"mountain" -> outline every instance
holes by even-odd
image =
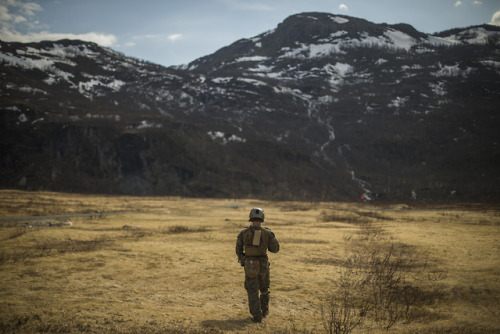
[[[359,18],[323,13],[302,13],[288,18],[275,29],[249,39],[243,39],[186,65],[168,68],[131,58],[93,43],[69,40],[25,44],[0,42],[1,96],[0,187],[36,190],[145,195],[169,195],[215,197],[248,197],[295,200],[356,200],[362,195],[393,201],[422,200],[498,201],[500,197],[500,150],[498,146],[500,91],[500,27],[486,25],[455,29],[431,35],[422,33],[407,24],[375,24]]]

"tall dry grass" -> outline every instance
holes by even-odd
[[[338,332],[367,333],[495,333],[500,331],[499,240],[500,208],[477,205],[446,207],[372,206],[364,204],[332,203],[269,202],[254,200],[224,200],[147,197],[123,197],[7,191],[0,192],[0,332],[9,333],[254,333],[328,333],[328,323],[340,325]],[[236,235],[247,223],[248,212],[255,205],[266,210],[266,225],[274,231],[281,245],[280,253],[271,255],[271,313],[262,324],[252,324],[248,311],[243,273],[234,253]],[[45,217],[39,221],[52,221],[51,226],[34,225],[33,216],[58,215],[53,219]],[[61,222],[72,221],[72,226],[57,225]],[[342,324],[337,318],[350,320]]]

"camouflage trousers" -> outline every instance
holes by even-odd
[[[252,316],[259,319],[263,318],[263,314],[267,314],[269,309],[269,302],[270,274],[270,266],[268,261],[263,257],[260,261],[260,267],[258,277],[254,278],[251,278],[245,275],[245,288],[248,295],[249,309]]]

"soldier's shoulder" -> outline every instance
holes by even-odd
[[[243,233],[251,228],[251,226],[248,226],[246,227],[239,232],[239,234],[243,234]]]
[[[274,234],[270,228],[266,227],[265,226],[265,231],[269,234],[273,236],[274,236]]]

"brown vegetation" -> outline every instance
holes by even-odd
[[[226,200],[149,197],[121,197],[32,192],[0,191],[0,333],[43,333],[334,333],[495,333],[499,331],[500,287],[499,247],[500,207],[475,204],[447,206],[376,205],[344,203],[268,202],[253,200]],[[247,213],[254,205],[266,209],[266,225],[273,230],[281,244],[281,253],[271,255],[271,313],[262,324],[253,324],[248,313],[243,273],[234,253],[236,234],[247,225]],[[57,223],[72,221],[70,226]]]

